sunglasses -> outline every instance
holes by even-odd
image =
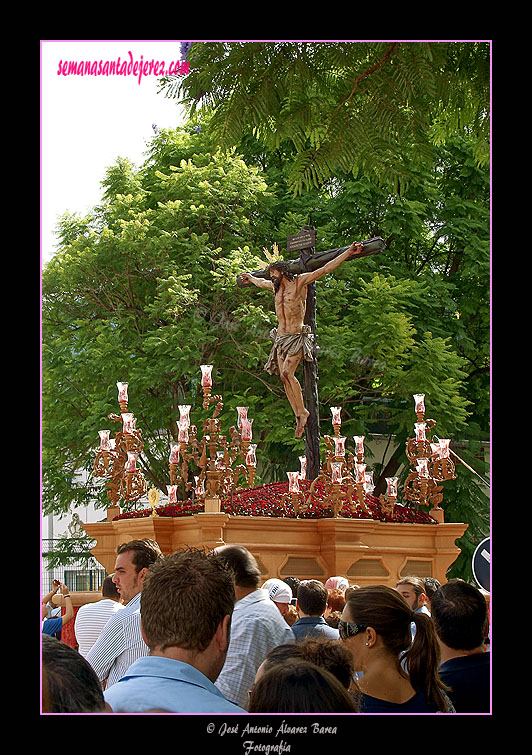
[[[367,625],[362,624],[354,622],[339,621],[338,626],[340,640],[346,640],[347,638],[356,636],[359,633],[367,629]]]

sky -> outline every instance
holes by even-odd
[[[157,93],[158,77],[145,66],[153,60],[168,66],[180,60],[180,40],[95,40],[41,40],[41,266],[45,265],[54,254],[57,241],[55,230],[58,218],[65,212],[86,214],[102,200],[101,182],[105,176],[106,169],[115,163],[118,157],[128,158],[139,167],[142,163],[150,142],[154,135],[153,122],[160,128],[177,127],[184,119],[183,112],[176,102]],[[102,63],[101,75],[62,75],[65,61],[79,62]],[[117,60],[125,75],[103,75],[105,64]],[[136,64],[147,71],[145,75],[134,74]]]

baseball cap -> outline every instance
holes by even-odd
[[[273,578],[266,581],[262,586],[262,588],[267,590],[270,598],[275,602],[284,603],[290,603],[292,599],[292,591],[289,585],[279,579]]]

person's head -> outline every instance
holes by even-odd
[[[275,604],[283,617],[287,615],[292,598],[292,591],[288,584],[282,580],[274,578],[267,580],[262,587],[267,590],[270,598]]]
[[[250,695],[248,713],[353,713],[357,711],[352,698],[345,688],[332,673],[309,662],[301,659],[290,659],[283,663],[274,665],[264,673],[254,685]]]
[[[299,613],[308,616],[322,616],[327,606],[328,593],[323,583],[317,580],[312,579],[310,580],[303,580],[300,584],[298,590],[298,600],[297,605]]]
[[[198,668],[200,656],[202,670],[207,669],[206,675],[214,682],[224,663],[229,642],[230,623],[235,601],[235,592],[233,576],[224,560],[214,553],[199,549],[186,549],[172,554],[157,561],[147,572],[141,595],[141,623],[143,637],[152,655],[165,655],[188,662]]]
[[[360,589],[359,587],[360,586],[355,584],[350,586],[345,590],[345,591],[344,595],[346,602],[348,598],[352,591]]]
[[[485,598],[476,587],[460,579],[453,579],[440,587],[432,597],[432,617],[438,637],[441,643],[451,649],[466,652],[477,651],[483,647],[488,613]]]
[[[274,285],[275,292],[277,292],[284,277],[285,278],[290,281],[294,280],[295,276],[290,270],[287,262],[279,260],[269,265],[267,270],[268,274]]]
[[[426,602],[426,596],[424,583],[420,578],[412,576],[408,576],[398,580],[396,587],[397,592],[401,595],[413,611],[415,611],[422,607]]]
[[[327,579],[325,583],[325,587],[329,590],[338,589],[344,592],[349,586],[348,580],[344,577],[340,576],[332,576]]]
[[[403,676],[407,673],[414,689],[423,691],[429,700],[443,710],[446,706],[441,690],[443,686],[438,676],[440,651],[432,619],[426,614],[414,612],[397,590],[383,585],[374,585],[353,590],[349,595],[339,625],[340,639],[345,642],[352,654],[356,670],[365,672],[378,662],[382,664],[388,664]],[[411,622],[415,622],[416,630],[412,643]]]
[[[305,660],[327,670],[335,676],[346,689],[350,688],[353,679],[354,667],[352,655],[344,644],[323,636],[307,636],[296,643],[287,643],[273,648],[268,654],[256,673],[255,682],[259,680],[265,672],[277,664],[293,659]]]
[[[149,568],[163,555],[158,545],[154,540],[147,539],[135,540],[122,544],[118,547],[114,573],[112,579],[122,599],[127,603],[141,591],[146,574]]]
[[[42,635],[42,642],[42,700],[43,713],[98,713],[107,711],[101,686],[97,676],[91,665],[78,652],[68,645],[48,635]]]
[[[102,586],[102,597],[108,599],[119,601],[121,597],[113,580],[113,575],[108,575],[104,580]]]
[[[441,584],[436,578],[432,577],[423,577],[422,580],[426,597],[426,604],[430,611],[431,606],[431,602],[432,596],[441,585]]]
[[[296,606],[292,604],[290,604],[286,613],[283,617],[290,627],[295,623],[299,619],[299,615],[297,611]]]
[[[330,613],[337,611],[342,611],[345,605],[345,592],[340,589],[337,588],[328,590],[327,608]]]
[[[291,588],[292,592],[292,597],[293,595],[292,602],[294,603],[297,596],[297,591],[301,580],[296,577],[291,576],[283,578],[283,581]]]
[[[233,573],[236,586],[240,588],[249,589],[258,589],[261,579],[261,573],[255,557],[244,546],[235,544],[229,544],[216,547],[215,552],[222,558],[223,558]]]
[[[347,645],[353,656],[356,670],[364,671],[375,656],[377,650],[396,659],[409,648],[411,641],[411,610],[405,601],[397,591],[385,586],[380,585],[361,588],[351,593],[346,602],[339,625],[340,637]]]

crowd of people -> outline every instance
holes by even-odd
[[[385,585],[357,586],[340,575],[325,581],[292,578],[263,580],[257,560],[244,545],[223,545],[213,550],[186,548],[165,557],[156,541],[145,539],[122,544],[117,551],[114,573],[102,583],[102,599],[80,607],[75,616],[67,586],[58,582],[42,600],[42,713],[218,713],[222,714],[355,713],[489,713],[491,701],[488,596],[472,584],[457,578],[440,585],[434,578],[404,577],[393,588]],[[73,619],[78,650],[60,640],[62,628]],[[59,593],[66,612],[58,617],[53,597]]]

